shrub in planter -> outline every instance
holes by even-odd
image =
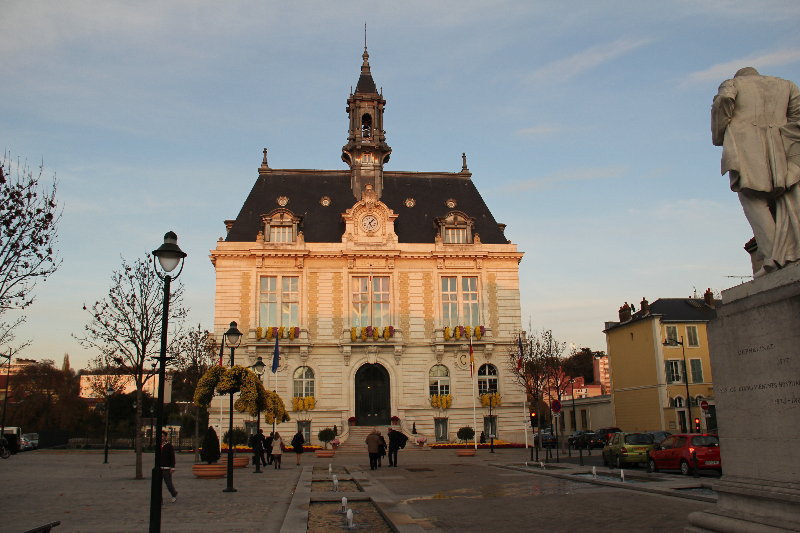
[[[223,443],[229,446],[233,446],[235,455],[237,445],[246,445],[248,442],[248,436],[246,432],[243,428],[238,427],[234,427],[232,431],[232,440],[230,437],[230,432],[226,431],[223,435]]]
[[[329,428],[323,428],[318,434],[318,439],[324,443],[325,449],[328,447],[328,443],[335,439],[336,437],[335,433],[334,433],[333,429]]]
[[[469,426],[466,426],[459,429],[456,436],[466,444],[470,440],[474,439],[475,433],[474,429]]]
[[[200,453],[201,460],[209,464],[217,463],[221,456],[220,445],[218,437],[213,427],[209,427],[205,434]]]

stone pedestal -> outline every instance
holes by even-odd
[[[718,318],[708,324],[708,335],[721,448],[723,476],[713,487],[719,494],[718,504],[712,510],[690,514],[688,532],[769,532],[800,531],[800,265],[795,265],[723,292],[723,304],[718,310]]]

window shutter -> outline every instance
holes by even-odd
[[[665,361],[665,369],[666,383],[669,384],[673,383],[671,369],[670,365],[670,361]]]
[[[679,361],[679,363],[682,375],[683,381],[684,383],[688,383],[688,378],[686,370],[686,366],[684,361]]]

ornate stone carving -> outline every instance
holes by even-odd
[[[262,257],[258,257],[257,259],[256,257],[256,266],[257,268],[261,268],[263,265],[263,259]]]
[[[476,268],[478,269],[482,269],[482,258],[477,258],[476,261]]]
[[[366,347],[366,351],[367,359],[370,364],[374,364],[377,362],[378,348],[376,345],[371,345]]]
[[[439,269],[443,269],[444,267],[444,260],[441,258],[437,258],[437,268]]]
[[[348,258],[348,268],[350,269],[354,268],[354,266],[355,262],[353,258]]]
[[[296,261],[297,268],[298,268],[302,269],[304,266],[304,257],[302,256],[297,256]]]

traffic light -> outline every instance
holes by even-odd
[[[537,414],[538,413],[532,412],[530,414],[531,427],[533,428],[538,427],[538,423]]]
[[[700,418],[695,418],[694,420],[695,428],[695,432],[700,432]]]

